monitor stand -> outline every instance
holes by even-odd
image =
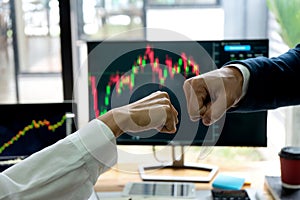
[[[218,171],[218,167],[213,165],[202,164],[194,163],[185,164],[184,161],[184,151],[183,146],[180,146],[181,150],[181,156],[179,160],[175,158],[175,146],[172,145],[172,163],[170,164],[165,164],[154,166],[139,165],[139,172],[141,177],[143,181],[163,181],[194,182],[198,182],[207,183],[211,181],[214,177]],[[153,174],[156,170],[163,169],[169,169],[180,170],[185,169],[196,170],[200,170],[204,171],[208,175],[202,176],[198,176],[194,175],[190,176],[168,175],[155,175]],[[147,171],[151,171],[149,170],[153,171],[147,173]],[[176,175],[176,170],[175,173]]]

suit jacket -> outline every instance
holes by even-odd
[[[242,64],[248,68],[250,72],[250,77],[249,81],[248,90],[244,98],[240,102],[237,108],[235,109],[247,111],[260,110],[272,109],[284,106],[295,105],[300,104],[300,43],[296,47],[283,54],[278,57],[271,58],[261,57],[248,59],[240,61],[233,61],[226,64],[235,63]]]

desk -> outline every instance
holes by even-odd
[[[251,182],[251,186],[245,186],[245,188],[250,187],[262,191],[264,195],[267,200],[271,200],[273,199],[264,184],[264,178],[268,169],[274,169],[274,165],[278,165],[278,163],[263,161],[265,162],[255,162],[247,163],[231,166],[227,166],[223,164],[219,164],[219,173],[227,173],[231,175],[242,176]],[[142,181],[138,173],[138,164],[118,164],[111,169],[100,176],[96,184],[95,183],[95,188],[96,192],[121,191],[127,182],[135,182]],[[196,183],[197,190],[206,190],[212,188],[211,183]],[[176,173],[185,173],[184,170],[176,170]],[[126,172],[127,170],[132,172]]]

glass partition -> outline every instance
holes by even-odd
[[[61,75],[62,69],[60,39],[60,28],[59,1],[57,0],[0,0],[0,40],[1,44],[0,49],[0,84],[0,104],[5,103],[42,102],[55,102],[63,100],[62,79]]]

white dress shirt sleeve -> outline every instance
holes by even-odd
[[[247,91],[250,77],[250,73],[248,69],[248,68],[241,64],[229,64],[231,65],[227,65],[223,67],[234,67],[238,69],[241,73],[243,77],[243,81],[242,92],[241,99],[240,97],[239,102],[245,95]],[[238,104],[238,102],[235,103]]]
[[[88,199],[92,192],[99,175],[117,162],[117,153],[115,137],[112,132],[104,123],[97,119],[94,119],[83,128],[54,144],[36,153],[17,164],[9,168],[0,174],[0,200],[6,200],[10,199],[14,200],[18,199],[27,200],[55,200],[81,200]]]

